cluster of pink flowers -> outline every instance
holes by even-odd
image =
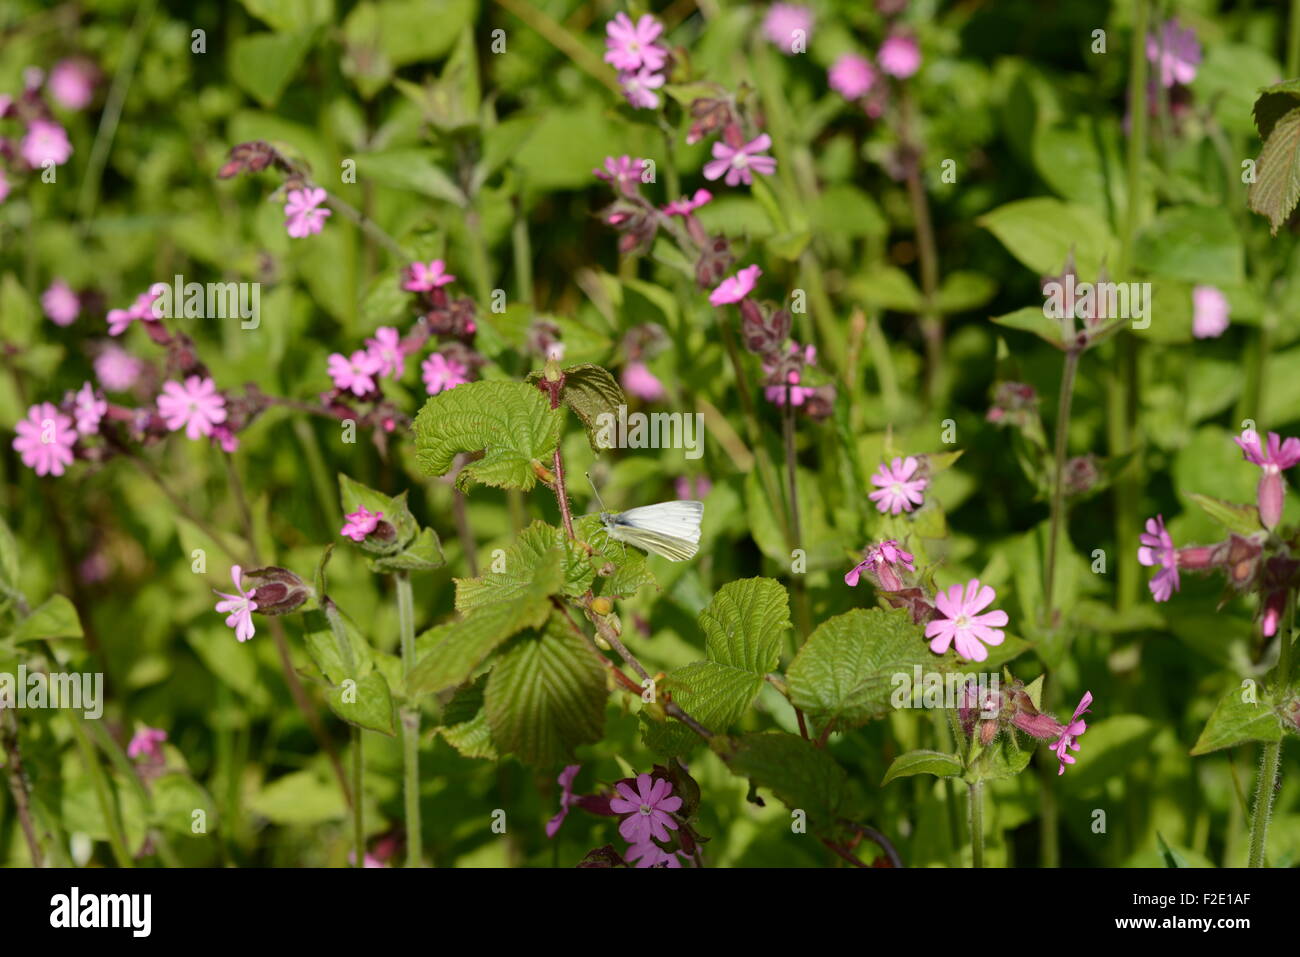
[[[74,151],[64,127],[57,120],[42,91],[47,91],[60,108],[72,111],[84,109],[92,101],[99,72],[90,62],[81,58],[68,58],[57,63],[47,79],[43,70],[33,67],[24,72],[24,91],[17,97],[0,93],[0,121],[14,120],[23,128],[14,150],[5,136],[0,135],[0,159],[21,159],[22,165],[13,169],[0,164],[0,202],[4,202],[12,189],[10,176],[26,175],[30,171],[45,171],[66,164]]]
[[[663,87],[666,79],[665,71],[669,56],[668,50],[654,42],[662,35],[663,27],[651,14],[644,14],[634,23],[626,13],[619,12],[606,26],[606,53],[604,59],[619,71],[619,80],[625,96],[632,107],[639,109],[655,109],[661,100],[655,91]]]
[[[875,65],[868,57],[853,52],[845,53],[836,59],[828,71],[828,86],[848,101],[858,103],[867,115],[874,119],[883,115],[888,99],[888,89],[880,80],[880,73],[899,79],[905,79],[916,73],[921,64],[921,53],[915,38],[903,33],[892,33],[883,42],[877,52]]]

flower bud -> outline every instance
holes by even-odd
[[[276,566],[262,568],[243,572],[242,579],[245,587],[256,592],[257,613],[269,615],[282,615],[296,611],[312,596],[313,590],[298,576],[289,570]]]
[[[1285,489],[1280,471],[1273,469],[1265,469],[1258,484],[1257,495],[1259,513],[1262,524],[1270,530],[1276,527],[1282,516]]]

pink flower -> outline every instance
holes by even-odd
[[[680,199],[667,204],[661,209],[665,215],[686,217],[712,200],[712,195],[707,189],[699,189],[690,197],[684,196]]]
[[[84,436],[96,434],[101,420],[107,411],[107,401],[97,396],[91,383],[86,382],[75,396],[74,411],[77,432]]]
[[[158,321],[153,311],[153,303],[161,294],[161,284],[156,284],[147,291],[138,295],[132,304],[128,309],[114,309],[109,311],[107,318],[109,325],[109,335],[114,336],[121,335],[130,325],[134,321]]]
[[[895,516],[904,511],[910,512],[914,506],[919,506],[924,502],[922,493],[929,483],[926,478],[912,478],[920,464],[915,457],[909,456],[905,459],[895,457],[891,464],[882,463],[870,481],[878,488],[870,493],[868,497],[873,500],[881,513],[889,512]]]
[[[363,542],[366,537],[374,532],[383,517],[383,512],[372,512],[361,505],[356,511],[345,515],[345,523],[339,532],[343,536],[348,537],[357,542]]]
[[[560,828],[575,800],[572,787],[573,782],[580,770],[581,765],[567,765],[558,776],[557,782],[561,787],[560,811],[546,824],[545,830],[548,838],[553,838]]]
[[[368,350],[358,350],[353,352],[350,358],[338,353],[331,354],[328,358],[328,372],[337,388],[344,391],[350,391],[359,398],[376,391],[375,377],[380,371],[380,361]]]
[[[636,778],[637,789],[635,793],[626,782],[620,781],[615,787],[622,797],[610,799],[610,808],[617,814],[627,814],[620,825],[620,834],[631,844],[645,844],[650,842],[652,837],[661,841],[669,840],[668,830],[678,830],[677,822],[670,816],[683,804],[681,797],[671,796],[672,784],[666,779],[652,779],[649,774],[643,773]]]
[[[48,120],[38,119],[31,122],[20,146],[21,155],[32,169],[40,169],[50,162],[56,166],[66,163],[73,151],[65,130],[58,124]]]
[[[1149,586],[1155,600],[1160,603],[1169,600],[1173,592],[1179,589],[1180,582],[1177,564],[1177,554],[1170,536],[1166,529],[1161,514],[1146,521],[1146,531],[1139,536],[1140,546],[1138,552],[1138,561],[1145,566],[1161,566],[1161,570],[1152,577]]]
[[[52,475],[61,476],[74,459],[72,449],[77,439],[72,418],[60,413],[52,403],[44,402],[29,408],[27,419],[18,422],[15,426],[16,437],[11,446],[20,454],[23,464],[34,469],[38,476]]]
[[[659,96],[653,92],[664,85],[666,77],[645,67],[638,71],[627,71],[619,74],[619,79],[624,95],[632,107],[638,109],[653,109],[659,105]]]
[[[776,159],[761,154],[771,147],[771,137],[765,132],[741,147],[733,148],[721,140],[715,141],[712,147],[713,159],[704,166],[703,173],[707,180],[717,180],[725,174],[725,185],[735,186],[739,183],[752,184],[751,170],[764,175],[771,175],[776,169]]]
[[[939,591],[935,597],[936,609],[946,617],[932,620],[926,625],[925,636],[932,639],[930,649],[937,654],[944,654],[955,641],[957,656],[963,660],[984,661],[989,654],[985,645],[994,646],[1001,644],[1005,636],[1000,629],[1008,623],[1008,615],[1000,610],[977,614],[996,598],[993,587],[981,585],[978,579],[972,579],[967,583],[964,593],[961,585],[953,585],[947,592]]]
[[[915,38],[895,33],[887,38],[882,44],[877,54],[877,60],[881,69],[886,73],[901,79],[909,77],[916,73],[921,63],[921,54]]]
[[[779,374],[782,366],[786,366],[785,383],[778,382],[765,387],[764,392],[765,398],[777,405],[785,405],[787,398],[792,406],[801,406],[817,392],[814,388],[801,386],[801,372],[797,365],[801,363],[811,365],[815,363],[816,351],[814,346],[800,347],[796,342],[791,342],[789,352],[797,367],[790,368],[788,363],[777,361],[763,361],[764,374],[770,379]]]
[[[1261,522],[1269,529],[1275,528],[1282,516],[1286,488],[1280,472],[1300,463],[1300,439],[1289,437],[1284,442],[1277,433],[1270,432],[1266,449],[1258,434],[1248,429],[1234,439],[1243,451],[1245,459],[1260,467],[1263,472],[1257,487],[1257,501]]]
[[[634,25],[627,13],[619,12],[606,26],[607,37],[606,41],[607,49],[604,60],[620,71],[631,71],[643,68],[655,71],[663,68],[668,52],[654,42],[661,34],[664,27],[649,14],[642,15]]]
[[[1177,84],[1188,85],[1194,80],[1202,55],[1195,31],[1190,28],[1182,30],[1176,18],[1165,23],[1158,34],[1147,35],[1146,52],[1149,62],[1159,64],[1161,85],[1171,87]]]
[[[427,265],[421,262],[414,262],[407,267],[405,280],[402,285],[403,290],[418,292],[430,291],[455,281],[456,277],[446,272],[444,260],[439,259],[430,261]]]
[[[666,851],[652,841],[644,843],[633,843],[623,855],[626,861],[635,862],[636,868],[652,868],[662,866],[666,868],[681,868],[681,862],[677,851]]]
[[[400,335],[397,329],[392,327],[379,327],[374,336],[366,340],[367,351],[376,364],[378,375],[400,378],[404,373],[404,364],[405,356],[400,343]]]
[[[715,306],[736,303],[747,297],[755,287],[757,279],[763,273],[758,265],[751,265],[740,270],[733,276],[723,280],[712,292],[709,297],[710,303]]]
[[[609,183],[624,194],[633,195],[637,193],[642,171],[643,159],[634,159],[627,155],[616,158],[607,156],[603,169],[593,169],[593,174],[598,178]]]
[[[838,58],[828,72],[828,85],[847,100],[855,100],[865,95],[873,86],[876,76],[875,70],[868,59],[857,54],[847,53]]]
[[[914,572],[914,556],[902,549],[897,540],[889,539],[871,547],[863,561],[850,570],[844,577],[845,583],[851,587],[857,587],[861,573],[865,570],[875,573],[883,591],[899,591],[904,586],[893,567],[898,566]]]
[[[1212,285],[1196,285],[1193,290],[1194,315],[1193,320],[1193,336],[1199,339],[1220,337],[1229,325],[1229,303],[1223,293]]]
[[[621,377],[623,387],[631,394],[646,401],[656,401],[663,398],[665,394],[665,390],[662,384],[643,362],[637,361],[631,361],[624,367]]]
[[[430,395],[434,395],[468,382],[468,368],[462,363],[436,352],[430,355],[421,365],[422,378]]]
[[[79,297],[63,279],[55,279],[41,297],[42,307],[47,317],[57,325],[65,327],[74,322],[80,311]]]
[[[707,497],[712,488],[712,481],[707,476],[700,476],[692,478],[685,476],[680,476],[675,481],[676,497],[680,500],[701,500]]]
[[[317,207],[326,200],[327,195],[324,189],[319,187],[311,189],[295,189],[288,192],[284,211],[286,218],[285,226],[289,236],[293,238],[304,238],[310,235],[319,233],[323,230],[324,220],[332,214],[331,210]]]
[[[1058,775],[1064,774],[1066,764],[1074,764],[1077,760],[1067,753],[1067,749],[1077,752],[1081,749],[1077,739],[1085,732],[1087,727],[1086,722],[1081,719],[1082,715],[1088,711],[1094,697],[1087,691],[1074,711],[1070,724],[1065,726],[1058,740],[1051,746],[1058,756]]]
[[[774,3],[769,9],[764,19],[762,27],[764,33],[771,43],[787,54],[806,51],[808,41],[814,21],[812,12],[806,7],[794,4]]]
[[[194,440],[211,434],[214,426],[225,421],[227,416],[224,397],[218,392],[212,377],[202,378],[197,375],[190,375],[183,384],[173,381],[165,382],[157,399],[157,408],[169,430],[176,431],[184,427],[188,438]]]
[[[129,389],[137,380],[143,369],[144,363],[116,345],[108,343],[94,361],[95,373],[103,387],[110,391],[123,391]]]
[[[241,588],[242,571],[240,566],[236,565],[231,567],[231,576],[238,595],[217,592],[224,600],[216,603],[215,610],[220,613],[229,613],[224,624],[234,629],[238,641],[243,642],[252,638],[256,632],[251,615],[259,607],[254,600],[256,589],[251,589],[246,592]]]
[[[84,109],[91,102],[98,73],[94,66],[86,60],[78,58],[68,58],[60,61],[52,68],[48,80],[48,88],[55,101],[67,109],[77,111]]]
[[[233,454],[239,448],[239,438],[225,425],[218,425],[213,427],[210,438],[217,443],[224,452]]]
[[[146,726],[141,726],[133,735],[128,745],[127,756],[132,759],[144,757],[151,763],[164,761],[164,755],[162,749],[162,743],[168,739],[167,731]]]

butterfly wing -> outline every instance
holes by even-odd
[[[613,516],[607,528],[611,537],[674,561],[686,561],[697,553],[704,505],[697,501],[671,501],[631,509]]]

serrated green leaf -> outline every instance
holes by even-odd
[[[1285,114],[1274,123],[1265,141],[1256,165],[1255,180],[1250,186],[1247,195],[1247,204],[1250,209],[1268,218],[1272,235],[1276,236],[1278,228],[1287,220],[1300,200],[1300,107]]]
[[[603,731],[606,696],[605,669],[592,649],[558,616],[553,616],[543,630],[517,636],[504,651],[490,673],[485,694],[485,707],[493,741],[501,753],[511,753],[526,763],[549,768],[571,757],[575,746],[599,740]]]
[[[1229,690],[1219,701],[1190,753],[1197,756],[1251,741],[1270,743],[1280,741],[1282,734],[1282,726],[1271,699],[1261,686],[1255,685],[1254,689],[1257,703],[1244,700],[1246,688],[1238,687]]]
[[[882,781],[882,786],[897,778],[925,774],[929,774],[938,777],[949,777],[961,775],[963,768],[959,756],[931,750],[914,750],[901,755],[892,762]]]
[[[538,520],[524,530],[500,558],[502,571],[489,571],[475,579],[454,579],[456,589],[455,606],[457,611],[465,612],[487,603],[514,599],[530,592],[539,577],[554,572],[559,576],[558,584],[548,594],[583,595],[589,587],[595,575],[584,549],[561,531]]]
[[[783,635],[790,626],[788,594],[779,582],[766,578],[751,578],[731,582],[723,586],[700,616],[699,621],[706,638],[706,655],[712,661],[742,669],[761,676],[778,667]]]
[[[1260,89],[1252,112],[1261,140],[1267,140],[1278,120],[1293,110],[1300,106],[1300,79],[1291,79]]]
[[[817,748],[801,737],[783,732],[765,732],[744,735],[736,741],[735,750],[722,756],[734,774],[750,779],[754,786],[767,788],[791,810],[804,810],[815,827],[832,826],[836,818],[846,814],[849,795],[847,772],[825,751]]]
[[[451,744],[464,757],[492,760],[497,760],[499,756],[491,737],[491,730],[487,718],[485,704],[485,691],[488,675],[483,675],[474,682],[459,689],[444,708],[441,725],[434,730]]]
[[[518,382],[478,381],[459,386],[429,398],[415,420],[416,461],[426,475],[437,476],[449,471],[458,453],[484,451],[483,457],[464,466],[457,479],[457,485],[464,489],[471,480],[497,487],[532,489],[537,477],[532,464],[548,462],[558,444],[562,423],[562,412],[551,409],[547,400],[536,388]]]

